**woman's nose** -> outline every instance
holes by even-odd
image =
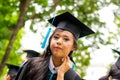
[[[57,40],[57,44],[61,45],[60,44],[62,43],[62,39],[61,38]]]

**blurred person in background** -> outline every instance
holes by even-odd
[[[111,66],[108,74],[100,78],[99,80],[120,80],[120,56],[116,62],[114,62],[116,63]],[[120,52],[114,49],[112,49],[113,51],[120,55]]]
[[[19,66],[11,64],[6,64],[8,68],[8,71],[6,76],[5,74],[4,80],[15,80],[17,74],[20,68]]]

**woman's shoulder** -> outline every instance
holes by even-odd
[[[65,74],[66,75],[78,75],[74,70],[70,68]]]
[[[82,80],[78,74],[72,69],[70,68],[65,74],[65,78],[68,78],[65,80]]]

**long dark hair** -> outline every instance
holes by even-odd
[[[50,56],[52,55],[52,53],[50,49],[50,45],[51,39],[54,34],[57,30],[62,30],[60,29],[56,29],[51,36],[49,40],[49,41],[48,45],[43,54],[43,55],[40,56],[42,57],[39,57],[33,61],[31,62],[30,69],[25,78],[27,80],[43,80],[46,74],[48,69]],[[69,56],[71,61],[74,63],[75,63],[73,60],[73,59],[72,55],[73,51],[71,51],[68,56]],[[74,40],[74,44],[77,50],[77,42],[75,38]]]

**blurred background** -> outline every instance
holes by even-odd
[[[54,31],[54,27],[49,24],[47,20],[54,16],[64,12],[68,11],[76,17],[81,21],[90,27],[95,33],[95,34],[84,37],[78,40],[78,50],[73,54],[76,65],[75,69],[81,77],[87,80],[97,80],[101,77],[107,74],[107,72],[112,64],[114,63],[119,56],[119,55],[113,52],[112,49],[116,49],[116,50],[120,51],[120,40],[119,42],[120,34],[120,0],[5,0],[7,1],[0,0],[0,80],[4,80],[4,77],[7,73],[8,69],[5,64],[8,63],[17,65],[21,65],[22,61],[22,58],[23,50],[29,49],[34,50],[40,53],[42,53],[44,49],[40,48],[49,27],[51,27]]]

